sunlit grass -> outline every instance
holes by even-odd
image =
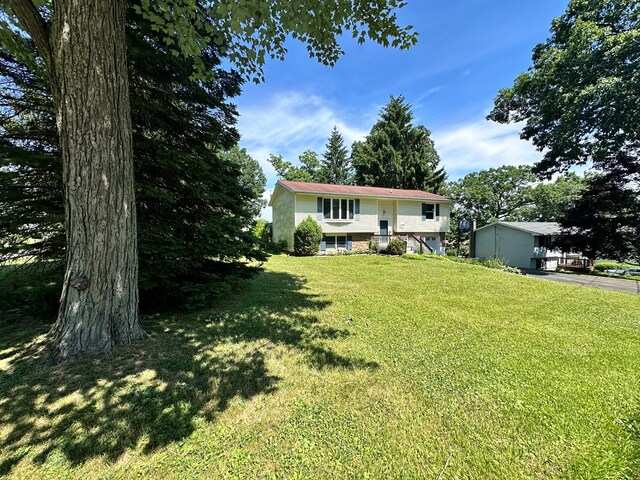
[[[542,281],[469,265],[431,260],[420,262],[395,258],[362,256],[303,259],[279,256],[268,261],[267,270],[242,293],[213,310],[197,314],[145,318],[151,339],[142,345],[120,351],[115,357],[84,360],[62,367],[47,367],[39,347],[45,325],[0,326],[0,473],[20,478],[188,477],[389,478],[593,478],[637,478],[640,474],[640,298],[634,295]]]

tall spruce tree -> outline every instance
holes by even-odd
[[[392,97],[380,113],[380,119],[373,127],[370,133],[363,142],[355,142],[352,149],[352,161],[355,172],[355,182],[360,185],[422,190],[437,193],[441,190],[447,173],[439,165],[440,160],[429,130],[421,125],[413,126],[414,117],[409,104],[405,102],[404,96]]]
[[[345,185],[352,183],[353,175],[350,158],[347,149],[344,145],[344,138],[334,125],[324,153],[321,166],[325,183]]]
[[[250,271],[239,259],[264,258],[256,248],[250,230],[264,185],[264,175],[253,166],[233,161],[220,152],[233,147],[239,138],[234,125],[237,113],[227,99],[240,93],[241,78],[221,69],[219,52],[213,47],[202,53],[205,64],[214,72],[216,80],[194,81],[189,79],[193,67],[190,61],[173,55],[147,22],[131,10],[127,32],[130,92],[132,111],[134,169],[136,185],[141,304],[155,308],[180,305],[197,306],[206,303],[214,293],[227,288],[233,273],[243,275]],[[61,261],[65,257],[61,161],[55,125],[53,102],[39,71],[34,72],[4,52],[0,58],[0,74],[4,85],[1,100],[5,111],[12,114],[1,118],[0,126],[0,237],[12,240],[0,246],[0,254],[5,258],[27,255]],[[249,174],[254,177],[251,183],[242,181]]]

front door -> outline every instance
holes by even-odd
[[[380,220],[380,236],[387,236],[388,234],[388,221],[386,220]]]

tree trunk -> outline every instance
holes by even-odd
[[[127,344],[146,337],[138,322],[136,214],[134,193],[131,124],[129,102],[125,32],[126,0],[56,0],[51,27],[49,71],[62,150],[67,244],[67,263],[58,317],[51,331],[54,361],[61,361],[83,355],[109,353],[118,344]]]

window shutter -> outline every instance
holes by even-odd
[[[321,221],[323,218],[323,201],[322,197],[317,197],[317,219]]]
[[[422,221],[426,221],[427,205],[426,203],[422,203]]]
[[[356,221],[359,221],[360,219],[360,199],[355,199],[355,213],[354,217]]]
[[[326,238],[323,238],[320,245],[320,249],[322,252],[326,252],[326,246],[327,246],[326,242]]]
[[[347,250],[352,250],[352,237],[353,236],[349,235],[347,237]]]
[[[436,204],[435,209],[435,216],[438,217],[440,216],[440,204]]]

